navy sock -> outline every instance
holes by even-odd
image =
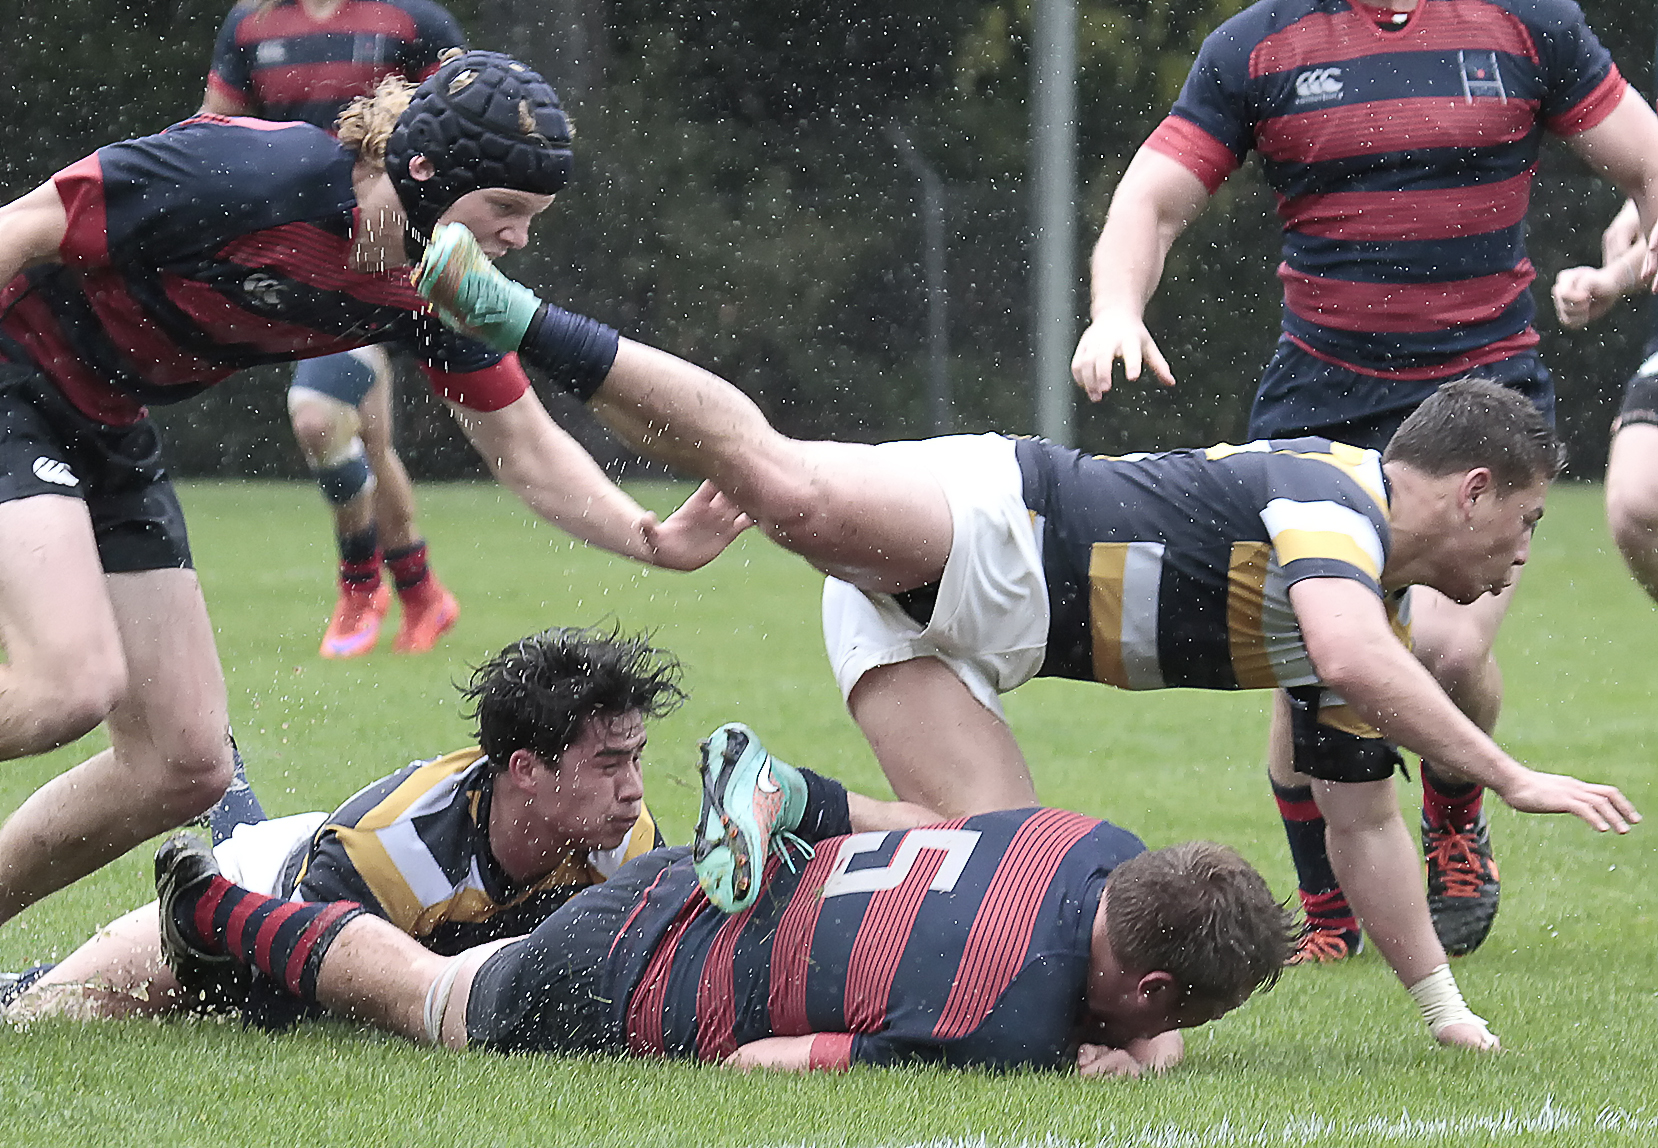
[[[268,819],[264,810],[248,779],[244,761],[232,737],[231,742],[234,767],[233,779],[220,801],[204,815],[212,843],[216,845],[228,839],[238,825],[259,823]]]
[[[796,833],[807,842],[817,842],[831,837],[847,835],[854,831],[850,820],[848,792],[838,781],[797,766],[796,768],[806,783],[807,798]]]

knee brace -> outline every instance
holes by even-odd
[[[376,484],[375,476],[369,466],[361,439],[353,437],[343,458],[317,466],[314,473],[325,500],[335,507],[345,506],[361,495],[372,492]]]

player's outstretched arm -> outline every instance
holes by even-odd
[[[1208,201],[1208,190],[1189,169],[1161,153],[1141,147],[1114,193],[1108,216],[1091,258],[1092,305],[1090,325],[1082,336],[1072,362],[1073,378],[1093,402],[1111,389],[1115,364],[1121,360],[1126,379],[1137,380],[1146,365],[1165,386],[1176,382],[1166,360],[1143,322],[1143,313],[1160,280],[1168,251],[1175,240]]]
[[[837,1053],[833,1056],[826,1055],[822,1037],[838,1037],[844,1034],[807,1034],[787,1037],[768,1037],[742,1045],[724,1061],[725,1066],[745,1070],[760,1068],[781,1071],[842,1070],[849,1065],[839,1053],[839,1047],[844,1045],[844,1040],[836,1041]],[[818,1044],[818,1051],[814,1055],[814,1043]]]
[[[1633,201],[1639,215],[1641,232],[1647,237],[1646,251],[1638,271],[1638,279],[1650,285],[1658,268],[1658,194],[1658,113],[1631,89],[1627,89],[1616,107],[1595,126],[1567,138],[1567,143],[1589,167],[1612,182]]]
[[[737,509],[699,492],[666,523],[661,523],[613,483],[579,444],[554,423],[532,391],[503,408],[485,413],[450,404],[454,417],[495,476],[539,515],[577,538],[638,561],[681,571],[698,568],[717,556],[747,524]]]
[[[1290,595],[1311,659],[1322,681],[1341,696],[1366,721],[1392,741],[1434,762],[1435,767],[1491,788],[1511,806],[1524,812],[1575,814],[1598,831],[1613,829],[1623,834],[1641,817],[1616,787],[1587,783],[1563,775],[1541,774],[1516,762],[1457,708],[1432,677],[1392,633],[1380,599],[1360,583],[1342,578],[1305,579],[1291,587]]]

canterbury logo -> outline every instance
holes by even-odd
[[[1331,99],[1340,95],[1343,87],[1341,78],[1342,70],[1338,67],[1308,69],[1297,76],[1295,82],[1297,96],[1299,101]]]
[[[67,487],[79,486],[79,482],[68,464],[62,461],[42,456],[35,459],[32,465],[32,469],[37,478],[50,483]]]
[[[768,762],[757,777],[756,787],[760,792],[769,794],[779,792],[780,786],[775,782]]]

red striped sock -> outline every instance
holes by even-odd
[[[346,922],[365,911],[355,902],[292,902],[254,892],[216,876],[193,899],[180,899],[175,908],[179,925],[205,952],[226,954],[238,963],[255,968],[303,999],[315,1001],[315,981],[326,949]]]

